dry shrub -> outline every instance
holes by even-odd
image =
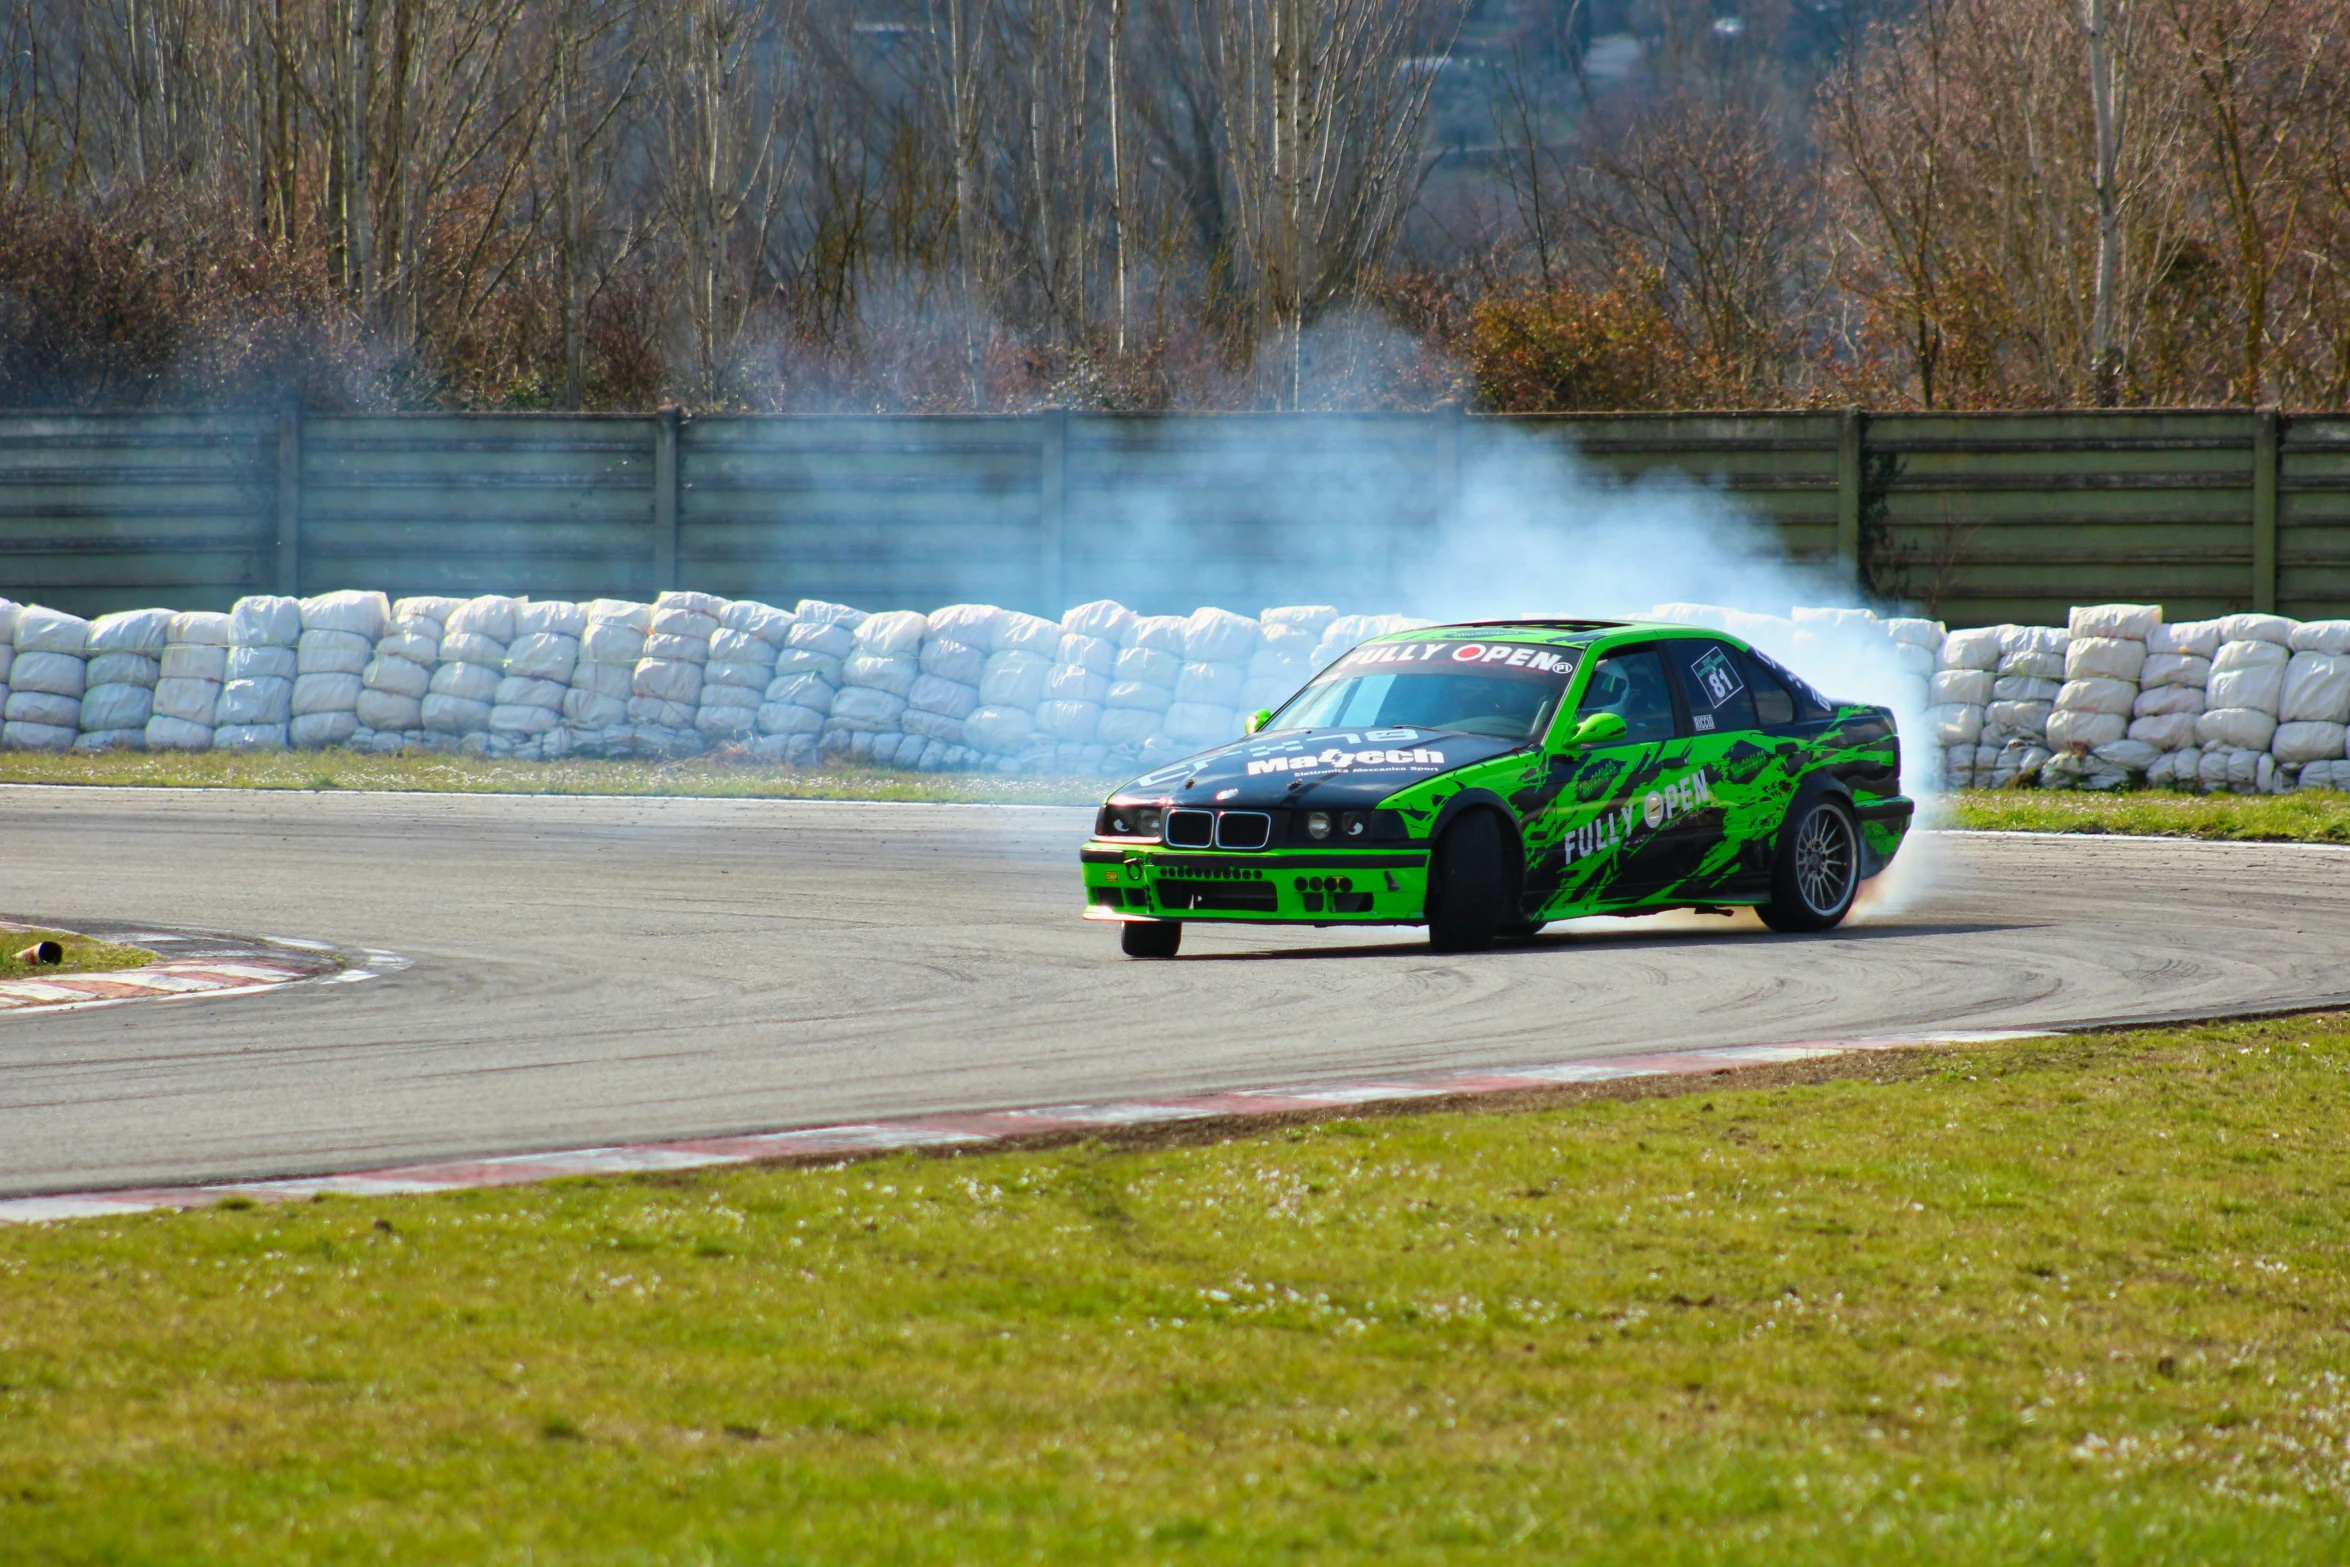
[[[1603,289],[1560,283],[1489,293],[1472,307],[1464,347],[1482,404],[1494,412],[1511,413],[1663,409],[1684,406],[1697,382],[1689,353],[1657,299],[1654,276],[1628,270]]]

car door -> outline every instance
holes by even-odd
[[[1668,889],[1693,901],[1743,892],[1752,872],[1740,850],[1751,836],[1744,828],[1773,758],[1759,735],[1754,673],[1742,649],[1712,638],[1680,638],[1663,643],[1689,717],[1689,741],[1678,768],[1658,780],[1651,810],[1661,810],[1659,864],[1668,876]]]
[[[1543,802],[1527,825],[1529,855],[1528,910],[1535,917],[1554,918],[1583,909],[1642,901],[1665,883],[1669,869],[1657,855],[1648,797],[1659,778],[1681,771],[1689,739],[1677,682],[1662,650],[1653,643],[1607,650],[1592,662],[1582,684],[1577,708],[1556,726]],[[1624,719],[1626,734],[1605,744],[1573,746],[1565,742],[1584,721],[1603,712]]]

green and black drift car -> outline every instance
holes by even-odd
[[[1133,956],[1173,956],[1185,921],[1321,925],[1425,924],[1439,950],[1473,951],[1571,917],[1749,905],[1776,931],[1826,931],[1846,917],[1862,882],[1886,869],[1909,827],[1914,804],[1900,793],[1899,735],[1887,708],[1830,700],[1768,657],[1721,633],[1672,624],[1581,620],[1522,620],[1427,628],[1366,641],[1330,666],[1276,712],[1255,716],[1249,737],[1141,776],[1110,795],[1081,854],[1089,918],[1121,923],[1123,949]]]

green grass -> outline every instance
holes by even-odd
[[[2340,1560],[2349,1549],[2350,1017],[1865,1057],[1664,1095],[1632,1089],[1492,1113],[1383,1115],[1187,1144],[1055,1148],[85,1221],[0,1233],[0,1536],[10,1563],[1494,1562],[2164,1562]]]
[[[1962,792],[1944,805],[1937,824],[1985,830],[2094,834],[2107,833],[2254,841],[2350,842],[2350,796],[2328,791],[2265,796],[2193,795],[2163,791],[2092,793],[2069,791],[2003,790]]]
[[[102,941],[77,932],[0,924],[0,980],[36,979],[70,973],[136,968],[156,960],[156,954],[143,948]],[[64,951],[60,964],[37,965],[19,961],[17,954],[44,939],[57,941]]]
[[[549,795],[653,795],[740,798],[970,802],[1012,804],[1098,804],[1112,780],[915,773],[849,765],[809,771],[708,757],[677,761],[610,761],[586,759],[541,763],[413,754],[382,756],[337,751],[278,753],[0,753],[0,783],[306,790],[345,789]]]

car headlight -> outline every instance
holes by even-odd
[[[1307,813],[1304,819],[1305,831],[1310,838],[1319,841],[1328,839],[1331,834],[1333,824],[1331,813],[1320,811],[1312,811]]]
[[[1163,822],[1163,808],[1156,806],[1113,805],[1103,807],[1097,820],[1096,836],[1157,840],[1161,837]]]

